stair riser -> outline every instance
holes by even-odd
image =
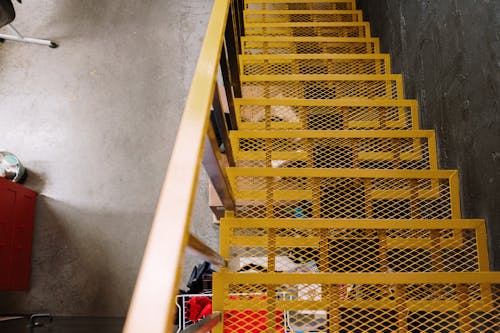
[[[418,129],[418,120],[417,105],[415,101],[401,100],[380,100],[376,101],[364,100],[339,100],[306,100],[236,99],[235,104],[238,127],[243,130],[284,129],[319,130],[401,130]]]
[[[284,55],[278,56],[274,55],[260,56],[246,55],[240,57],[240,70],[243,75],[299,75],[356,74],[373,74],[378,75],[391,73],[390,64],[387,55],[359,55],[360,57],[351,56],[350,58],[339,55],[332,55],[329,57],[319,57],[299,58],[298,55]]]
[[[245,25],[255,23],[275,23],[298,22],[361,22],[363,19],[361,11],[349,10],[244,10],[244,20]]]
[[[440,229],[430,220],[415,223],[410,227],[397,221],[389,223],[370,220],[359,223],[355,220],[343,221],[319,220],[312,221],[297,219],[279,223],[276,219],[258,220],[222,219],[221,224],[221,253],[230,263],[229,270],[238,271],[250,264],[258,265],[269,271],[293,272],[306,270],[310,273],[363,272],[470,272],[488,269],[487,244],[484,221],[448,221],[449,229]]]
[[[424,132],[415,137],[408,137],[409,131],[392,131],[390,137],[387,133],[377,135],[377,131],[354,131],[357,137],[348,137],[340,135],[337,131],[232,131],[230,135],[234,158],[238,167],[281,167],[294,168],[298,167],[331,168],[393,169],[437,169],[437,161],[435,139],[432,131]],[[368,137],[362,137],[367,132]]]
[[[376,54],[380,52],[379,40],[376,38],[336,38],[314,37],[307,37],[303,38],[297,37],[258,37],[245,37],[241,38],[243,54]]]
[[[245,0],[244,3],[246,9],[269,10],[354,10],[356,7],[354,1],[330,0],[305,0],[301,1],[289,0],[274,0],[269,1],[265,0]]]
[[[309,22],[304,23],[300,22],[295,23],[250,23],[245,26],[245,32],[246,36],[295,36],[299,37],[306,36],[331,37],[343,37],[366,38],[371,37],[370,29],[368,23],[362,22],[349,23]]]

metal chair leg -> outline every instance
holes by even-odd
[[[58,44],[54,43],[53,41],[40,39],[25,37],[11,24],[6,25],[10,28],[13,33],[13,35],[7,34],[0,34],[0,39],[17,41],[20,42],[30,43],[49,46],[49,47],[53,48],[57,48]]]

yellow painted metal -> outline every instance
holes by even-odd
[[[371,35],[369,23],[364,22],[266,22],[264,23],[247,23],[245,26],[245,32],[246,36],[266,35],[281,36],[309,36],[312,34],[316,36],[341,37],[370,37]]]
[[[391,74],[390,56],[380,53],[379,39],[370,37],[369,28],[352,1],[246,0],[244,13],[246,36],[242,38],[240,65],[243,98],[234,99],[238,129],[229,134],[237,167],[228,168],[229,181],[236,199],[236,209],[221,220],[220,251],[230,266],[216,275],[215,309],[224,311],[227,330],[250,323],[269,332],[278,331],[281,324],[284,331],[399,331],[493,331],[499,317],[500,273],[489,272],[486,228],[483,220],[461,220],[458,171],[438,169],[435,132],[419,130],[417,101],[405,100],[401,75]],[[267,272],[239,273],[243,266],[250,263],[262,266]]]
[[[266,99],[258,98],[238,98],[234,100],[236,106],[249,105],[259,105],[263,106],[270,105],[301,106],[327,106],[350,107],[408,107],[415,111],[411,113],[414,118],[417,114],[417,100],[408,100],[404,99],[398,100],[356,99],[344,100],[336,100],[332,99],[328,100],[317,100],[295,99],[274,99],[270,98]],[[418,129],[418,126],[414,127]]]
[[[378,38],[346,37],[317,37],[271,36],[246,36],[241,38],[243,54],[285,54],[310,53],[314,54],[329,53],[350,53],[354,54],[373,53],[380,53],[380,44]]]
[[[454,174],[450,177],[449,182],[450,180],[451,197],[452,203],[451,201],[452,210],[452,214],[453,218],[459,218],[461,214],[460,201],[459,189],[458,172],[454,172]]]
[[[356,160],[363,162],[357,166],[361,168],[386,169],[438,169],[429,150],[433,144],[434,136],[434,131],[374,130],[361,130],[357,131],[347,130],[330,131],[326,130],[294,130],[282,131],[270,130],[266,131],[260,130],[249,131],[241,130],[229,133],[237,166],[244,167],[264,167],[267,154],[266,150],[270,151],[272,164],[281,167],[303,167],[309,162],[316,168],[345,168],[354,166]],[[263,139],[267,139],[268,146],[264,145]]]
[[[402,82],[402,78],[400,74],[376,74],[372,75],[368,74],[317,74],[313,75],[301,74],[291,76],[283,75],[241,75],[241,82],[260,82],[265,81],[280,82],[284,81],[288,82],[301,81],[391,81]]]
[[[460,305],[459,301],[407,301],[405,304],[405,311],[418,312],[425,308],[427,313],[438,312],[460,312]],[[298,312],[324,311],[332,305],[327,301],[301,301],[277,301],[275,305],[275,310],[281,311]],[[345,310],[351,309],[359,310],[361,309],[372,310],[395,310],[400,303],[393,300],[376,301],[370,300],[355,300],[353,301],[347,300],[338,302],[338,306]],[[267,304],[247,300],[242,301],[232,301],[224,307],[229,311],[267,311]],[[486,310],[492,311],[493,305],[491,301],[471,301],[467,302],[468,306],[474,309],[479,309],[479,313],[483,312]],[[384,317],[380,316],[379,320]]]
[[[260,130],[251,131],[245,130],[240,130],[236,131],[231,131],[229,136],[233,139],[262,138],[268,139],[273,138],[292,138],[296,139],[307,138],[374,138],[426,138],[431,140],[435,140],[434,131],[430,130],[364,130],[360,131],[340,130],[304,130],[296,131]]]
[[[255,55],[244,55],[240,56],[240,70],[243,75],[278,75],[317,74],[391,74],[390,59],[387,54],[313,54],[309,55],[299,54],[257,54]]]
[[[489,269],[489,264],[488,245],[486,227],[485,223],[481,223],[478,227],[478,229],[476,232],[478,237],[477,244],[477,248],[479,259],[478,266],[479,264],[479,270],[482,271],[488,271]]]
[[[268,126],[272,129],[307,129],[320,130],[334,128],[350,130],[387,129],[395,130],[400,129],[418,129],[418,118],[417,105],[414,101],[400,100],[391,100],[349,99],[331,100],[271,99],[237,99],[235,102],[237,123],[240,129],[250,129],[255,130],[264,129]],[[273,119],[264,118],[265,110],[269,110],[276,115]],[[377,119],[368,122],[360,119]],[[298,117],[302,113],[304,117]]]
[[[396,219],[392,220],[376,219],[323,219],[311,218],[307,220],[307,227],[314,229],[328,228],[341,229],[477,229],[479,234],[485,225],[484,220],[476,219],[424,220],[426,219]],[[304,222],[299,219],[287,218],[262,219],[254,218],[236,218],[233,216],[227,216],[221,220],[221,225],[227,230],[221,233],[224,235],[229,235],[229,228],[291,228],[305,228]]]
[[[322,218],[385,218],[396,219],[402,216],[417,218],[422,215],[434,219],[460,219],[459,207],[456,207],[456,198],[452,198],[455,192],[449,180],[455,175],[457,171],[439,170],[414,170],[350,169],[292,168],[228,168],[228,176],[238,206],[249,206],[253,209],[237,208],[237,217],[292,217],[294,209],[319,209]],[[263,215],[264,208],[272,212],[272,215]],[[319,195],[314,199],[315,191]],[[349,202],[348,207],[343,203]],[[271,197],[273,201],[267,201]]]
[[[383,249],[410,249],[427,250],[434,247],[429,235],[430,230],[441,229],[441,241],[439,247],[443,249],[455,249],[455,252],[442,252],[447,256],[446,265],[442,268],[450,271],[460,269],[465,270],[482,271],[487,270],[488,265],[487,240],[484,232],[484,220],[378,220],[354,219],[320,219],[308,218],[306,223],[300,219],[273,218],[275,219],[239,218],[228,217],[222,220],[221,241],[220,248],[226,259],[230,257],[230,247],[239,246],[245,246],[246,251],[252,256],[266,257],[273,254],[267,251],[263,252],[264,247],[253,251],[247,246],[265,246],[263,230],[270,228],[277,228],[291,231],[281,233],[287,237],[291,237],[298,246],[319,246],[309,244],[310,240],[319,244],[316,236],[322,230],[330,230],[330,243],[333,239],[353,241],[360,237],[352,231],[366,230],[366,240],[373,243],[368,245],[363,249],[358,242],[355,252],[356,258],[364,263],[370,263],[372,254]],[[421,264],[425,262],[423,258],[426,254],[413,251],[409,253],[399,253],[399,261],[406,265],[405,271],[412,267],[418,270]],[[370,235],[370,230],[385,230],[390,231],[390,237],[382,249],[374,247],[374,235]],[[301,257],[307,257],[309,252],[311,258],[317,256],[318,249],[311,248],[301,249]],[[283,237],[277,238],[277,245],[281,244]],[[392,269],[395,270],[397,266],[393,263]],[[242,251],[237,251],[238,255],[243,255]],[[246,238],[240,235],[253,235]],[[370,256],[364,260],[363,255]],[[340,253],[346,250],[339,248]],[[238,230],[238,235],[232,233]],[[374,266],[372,262],[368,267]],[[348,234],[345,230],[351,230]],[[470,231],[459,231],[469,229]],[[293,250],[289,248],[288,253]]]
[[[300,3],[298,4],[306,3],[304,4],[311,3],[355,3],[355,1],[353,0],[244,0],[245,5],[246,4],[257,3]]]
[[[248,98],[281,98],[286,99],[290,98],[307,99],[400,99],[404,98],[401,76],[393,74],[368,74],[314,74],[310,75],[304,74],[298,74],[296,75],[245,75],[241,76],[243,97]]]
[[[273,60],[277,61],[296,60],[340,60],[365,60],[382,59],[388,62],[390,61],[390,56],[387,54],[377,53],[379,54],[262,54],[244,55],[240,55],[240,59],[243,61],[256,61]]]
[[[176,311],[175,300],[178,291],[185,246],[188,242],[191,213],[208,124],[208,119],[215,87],[215,82],[223,40],[230,0],[215,0],[211,16],[180,125],[162,190],[132,299],[124,329],[128,333],[143,332],[156,333],[173,332],[173,319]]]
[[[265,23],[247,23],[246,28],[262,28],[285,27],[319,27],[364,27],[369,29],[369,22],[283,22],[285,23],[279,22],[267,22]],[[360,36],[363,37],[371,37],[368,35],[366,36]]]
[[[405,179],[409,178],[416,179],[443,179],[450,180],[457,176],[457,170],[444,170],[440,169],[436,170],[376,170],[350,169],[326,169],[304,168],[293,169],[281,168],[227,168],[228,176],[231,179],[242,176],[265,177],[313,177],[317,178],[322,177],[348,177],[371,178],[392,178],[397,179],[401,178]]]
[[[350,22],[363,21],[362,11],[358,10],[316,10],[311,9],[307,10],[244,10],[244,20],[245,24],[263,22],[289,22],[293,19],[298,20],[306,20],[316,22],[342,22],[340,21]]]
[[[394,273],[390,274],[384,273],[339,273],[317,274],[312,275],[297,273],[270,273],[266,274],[252,273],[239,274],[222,270],[216,274],[217,277],[222,277],[226,284],[265,284],[269,285],[284,284],[363,284],[371,285],[384,284],[453,284],[457,283],[470,284],[479,284],[483,283],[494,284],[500,284],[500,272],[461,272],[457,273],[443,272],[424,272]]]
[[[355,42],[372,43],[378,43],[380,38],[366,37],[329,37],[311,36],[307,37],[293,36],[282,36],[278,37],[270,36],[245,36],[241,38],[242,42],[266,42],[270,43],[277,42],[312,42],[317,43],[326,42],[335,43],[351,43]]]
[[[353,4],[356,2],[353,0],[245,0],[244,2],[245,4],[260,3],[270,3],[274,4],[285,3],[296,3],[300,4],[319,3],[346,3]]]

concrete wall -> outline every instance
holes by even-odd
[[[358,8],[363,10],[365,20],[370,21],[373,35],[381,38],[381,51],[391,54],[393,73],[403,73],[406,98],[418,99],[420,107],[420,123],[422,129],[433,129],[437,131],[440,168],[458,169],[460,176],[462,210],[464,218],[483,218],[487,219],[490,250],[490,260],[496,271],[500,269],[500,76],[500,2],[491,0],[446,0],[440,1],[358,0]]]
[[[0,147],[16,153],[30,171],[28,186],[40,192],[35,228],[33,256],[32,290],[28,292],[0,292],[0,313],[51,312],[55,315],[123,316],[126,312],[153,217],[160,189],[212,6],[213,0],[40,0],[16,4],[18,17],[15,22],[17,28],[28,35],[52,38],[60,44],[59,49],[8,42],[0,45]],[[209,239],[211,245],[216,245],[217,231],[212,225],[207,203],[206,180],[203,176],[194,213],[195,231]],[[190,271],[194,262],[191,257],[186,270]]]

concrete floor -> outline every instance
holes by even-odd
[[[17,9],[16,27],[26,35],[51,38],[60,44],[59,49],[8,42],[0,45],[0,147],[15,153],[29,169],[30,175],[26,185],[40,192],[36,220],[33,256],[32,289],[28,292],[0,292],[0,313],[50,312],[55,315],[125,316],[143,252],[163,178],[191,80],[213,1],[209,0],[85,0],[39,0],[15,5]],[[207,178],[203,174],[193,219],[195,233],[202,234],[209,244],[217,246],[217,228],[212,226],[210,213],[207,207]],[[196,259],[188,258],[185,276],[189,273]]]
[[[110,318],[104,317],[100,318],[90,317],[54,317],[51,322],[47,319],[40,319],[36,321],[41,325],[29,327],[29,318],[22,318],[14,320],[2,321],[0,319],[0,332],[5,333],[88,333],[118,333],[122,331],[124,320],[123,318]]]
[[[358,0],[358,8],[363,10],[365,20],[370,21],[373,34],[381,38],[381,51],[391,54],[393,73],[403,73],[406,97],[419,100],[421,128],[436,130],[438,142],[440,168],[459,169],[463,218],[485,218],[487,222],[490,250],[491,267],[500,271],[500,78],[500,2],[488,0],[405,1],[395,0]]]
[[[26,292],[0,293],[0,313],[51,312],[56,315],[123,316],[126,311],[152,219],[157,198],[213,1],[209,0],[119,0],[40,0],[18,5],[16,26],[28,35],[52,38],[62,46],[58,49],[7,42],[0,46],[0,147],[15,152],[32,172],[27,185],[41,192],[37,213],[33,258],[32,291]],[[382,50],[392,53],[394,71],[404,73],[407,97],[420,99],[422,128],[433,128],[438,131],[441,167],[460,169],[464,217],[487,217],[496,269],[500,269],[500,196],[500,148],[498,55],[499,51],[498,1],[412,1],[380,0],[360,2],[375,34],[382,37]],[[206,177],[202,177],[193,219],[195,233],[202,235],[211,246],[217,247],[217,228],[210,225],[211,217],[206,204]],[[197,259],[188,258],[186,275]]]

